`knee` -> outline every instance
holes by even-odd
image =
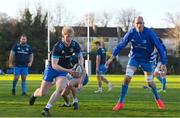
[[[129,85],[130,81],[131,81],[131,77],[129,76],[125,76],[124,80],[124,84]]]
[[[39,92],[39,96],[42,97],[46,95],[48,93],[40,90]]]

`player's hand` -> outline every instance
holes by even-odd
[[[31,67],[32,65],[32,63],[28,63],[28,67]]]
[[[78,78],[78,76],[74,69],[69,69],[69,73],[72,77],[77,78]]]
[[[83,87],[83,86],[81,82],[78,84],[78,86],[79,92]]]
[[[14,65],[11,63],[9,64],[9,68],[13,68]]]
[[[166,76],[167,70],[166,65],[164,65],[162,64],[160,68],[161,70],[161,74],[160,72],[161,76]]]
[[[106,66],[104,67],[108,69],[109,66],[112,62],[114,58],[114,56],[112,56],[106,61],[105,65]]]

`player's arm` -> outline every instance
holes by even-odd
[[[105,67],[108,68],[109,66],[115,58],[116,57],[112,55],[106,62]]]
[[[151,32],[151,35],[155,46],[159,54],[162,64],[161,66],[161,70],[165,71],[166,72],[167,71],[166,66],[166,52],[163,47],[161,43],[159,41],[155,33],[153,32]]]
[[[105,65],[107,68],[108,68],[110,64],[111,64],[114,59],[122,49],[126,47],[126,46],[129,42],[131,38],[130,38],[132,30],[128,31],[118,44],[115,48],[112,54],[112,55],[108,60]]]
[[[34,57],[33,52],[31,55],[30,53],[29,60],[28,67],[31,67],[33,62]]]
[[[11,69],[14,65],[14,59],[15,53],[12,49],[10,52],[9,59],[9,66]]]
[[[52,56],[51,62],[52,60],[52,68],[59,71],[63,71],[66,72],[71,73],[72,69],[67,69],[59,65],[58,66],[59,57],[58,59],[53,57]]]

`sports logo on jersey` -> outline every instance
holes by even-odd
[[[29,51],[28,47],[27,49],[26,47],[26,51]]]
[[[147,43],[147,40],[143,40],[142,43],[145,44]]]
[[[130,41],[135,42],[135,40],[133,39]]]

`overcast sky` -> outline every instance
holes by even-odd
[[[77,19],[88,12],[112,11],[121,10],[119,9],[126,8],[133,8],[140,12],[140,15],[144,17],[145,22],[146,26],[155,28],[166,27],[168,26],[166,21],[165,20],[167,11],[168,12],[173,13],[180,12],[180,0],[0,0],[0,12],[4,12],[8,14],[8,15],[16,18],[19,16],[20,10],[24,9],[25,7],[29,7],[32,12],[37,7],[39,3],[42,4],[43,8],[47,9],[48,7],[51,9],[57,6],[58,3],[62,3],[64,7],[76,17]]]

